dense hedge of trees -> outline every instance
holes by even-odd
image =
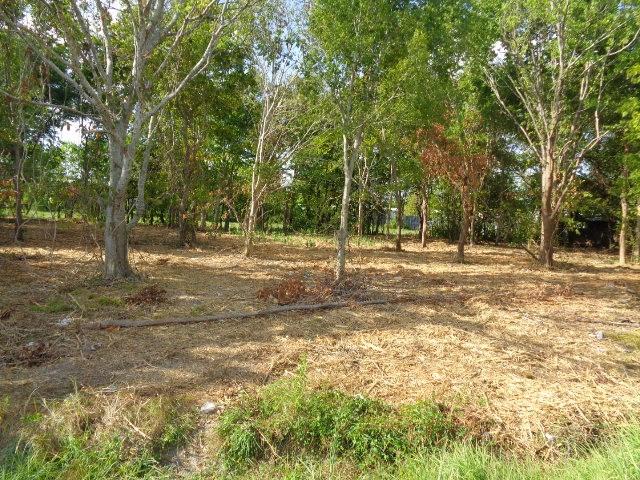
[[[270,1],[243,0],[215,1],[15,0],[0,4],[0,208],[14,223],[14,241],[29,241],[29,216],[76,217],[103,226],[106,278],[132,277],[127,250],[129,232],[139,223],[160,224],[176,229],[181,247],[196,243],[196,230],[227,231],[234,227],[245,236],[245,255],[251,255],[255,231],[337,233],[336,278],[344,275],[348,235],[392,234],[401,250],[404,228],[417,227],[424,246],[430,236],[459,240],[458,260],[463,260],[464,243],[477,241],[537,245],[539,261],[551,268],[555,243],[618,247],[622,264],[630,253],[640,258],[640,106],[639,9],[635,2],[567,0],[467,1],[352,0]],[[60,129],[79,132],[75,143],[60,142]]]

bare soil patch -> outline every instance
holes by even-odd
[[[455,246],[433,241],[423,250],[416,242],[407,242],[402,253],[387,250],[385,240],[350,245],[351,278],[363,279],[366,298],[416,296],[414,302],[305,313],[295,312],[249,320],[136,329],[89,330],[82,327],[90,322],[118,318],[158,318],[258,310],[278,300],[277,286],[297,278],[300,282],[285,288],[282,300],[322,286],[327,270],[333,266],[333,245],[329,239],[290,237],[285,244],[265,241],[257,245],[255,258],[243,258],[240,237],[199,237],[199,247],[187,251],[174,248],[175,233],[160,227],[137,228],[132,244],[134,263],[144,277],[141,282],[106,285],[99,280],[98,246],[82,225],[58,222],[54,240],[51,225],[45,222],[29,224],[27,243],[20,246],[9,244],[11,224],[1,223],[0,228],[0,286],[0,395],[9,395],[18,406],[35,397],[59,397],[80,388],[108,391],[135,389],[140,395],[185,394],[198,400],[227,404],[243,391],[271,381],[294,370],[302,357],[307,361],[310,381],[399,403],[431,398],[458,407],[474,433],[524,452],[546,455],[558,448],[559,439],[580,439],[598,434],[598,425],[618,421],[640,408],[640,351],[617,339],[636,330],[640,321],[640,268],[617,268],[612,255],[590,251],[558,252],[559,267],[551,271],[541,270],[523,250],[482,245],[470,248],[465,265],[452,262]],[[258,292],[275,288],[276,294],[259,297]],[[150,301],[129,301],[140,296]]]

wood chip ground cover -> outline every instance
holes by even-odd
[[[134,263],[144,277],[141,283],[102,284],[95,276],[99,273],[95,243],[81,226],[59,223],[54,244],[45,222],[30,225],[28,241],[23,247],[10,244],[11,225],[0,225],[0,312],[11,312],[0,319],[0,358],[13,358],[28,345],[46,344],[57,354],[34,364],[9,362],[0,365],[0,395],[9,395],[17,406],[34,397],[61,397],[79,387],[101,390],[135,389],[138,394],[179,393],[223,405],[231,403],[239,394],[294,371],[301,358],[307,358],[309,381],[398,403],[432,398],[459,408],[471,431],[516,450],[547,456],[562,448],[561,442],[594,436],[598,425],[619,421],[640,407],[640,351],[616,339],[637,329],[640,321],[640,268],[615,268],[614,256],[590,251],[558,252],[559,266],[553,271],[540,270],[522,250],[490,246],[470,247],[466,264],[452,263],[455,246],[433,241],[424,249],[410,240],[401,252],[390,251],[385,240],[350,245],[350,269],[367,279],[366,292],[370,298],[413,295],[415,302],[316,312],[294,312],[276,316],[210,324],[98,331],[83,329],[84,324],[110,318],[159,318],[261,309],[270,303],[257,297],[257,292],[293,276],[318,281],[324,269],[333,267],[333,241],[315,238],[311,249],[307,237],[290,237],[285,244],[266,241],[257,244],[255,258],[243,259],[240,237],[199,238],[201,246],[190,250],[175,250],[172,230],[145,226],[136,231],[132,244]],[[150,285],[166,291],[166,302],[132,303],[125,300]],[[63,299],[72,311],[52,313],[32,305],[46,305],[51,298]]]

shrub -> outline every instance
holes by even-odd
[[[219,427],[219,434],[222,440],[221,454],[224,464],[232,469],[239,469],[254,461],[296,454],[317,454],[352,458],[360,464],[370,464],[384,462],[394,463],[399,456],[442,446],[448,441],[459,437],[461,433],[449,412],[432,402],[422,402],[412,406],[397,408],[359,395],[353,396],[331,389],[314,390],[307,386],[303,368],[295,377],[274,383],[255,394],[244,396],[234,408],[228,410],[222,415]]]

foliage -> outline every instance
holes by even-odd
[[[307,385],[303,369],[295,377],[283,380],[267,387],[254,395],[247,395],[233,408],[225,412],[221,418],[219,433],[223,441],[222,456],[224,464],[233,469],[243,467],[253,461],[307,453],[351,458],[360,463],[367,464],[382,462],[393,462],[405,455],[444,445],[448,441],[459,437],[461,433],[450,413],[438,405],[428,401],[399,408],[395,408],[378,401],[361,396],[350,396],[332,389],[312,390]]]

